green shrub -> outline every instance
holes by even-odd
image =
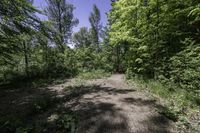
[[[191,91],[199,90],[200,88],[200,83],[199,85],[200,77],[200,46],[198,45],[194,45],[196,46],[188,46],[187,48],[171,58],[170,60],[171,62],[170,69],[171,67],[170,76],[170,80],[175,83],[179,85],[182,88]]]
[[[198,92],[190,91],[180,88],[174,85],[175,86],[165,84],[164,86],[160,81],[145,79],[140,77],[136,77],[129,80],[128,81],[131,85],[132,81],[134,81],[134,85],[136,85],[143,91],[145,91],[151,94],[151,95],[162,99],[162,101],[164,100],[165,105],[164,109],[160,110],[159,111],[159,112],[167,117],[172,120],[178,122],[178,124],[180,127],[181,128],[187,128],[186,132],[187,130],[188,132],[188,128],[191,130],[199,130],[193,126],[198,124],[196,123],[191,123],[189,122],[190,114],[192,114],[199,111],[199,104],[200,96]]]
[[[168,118],[176,122],[176,120],[177,122],[179,118],[181,113],[179,109],[172,107],[165,107],[160,113],[164,115]]]
[[[57,121],[57,125],[60,130],[70,133],[74,133],[76,128],[77,122],[77,118],[71,113],[66,113],[62,115],[61,115],[59,119]]]
[[[78,78],[85,79],[96,79],[106,77],[108,77],[112,74],[107,72],[106,72],[103,70],[95,70],[91,71],[84,71],[80,72],[80,75],[79,73]]]

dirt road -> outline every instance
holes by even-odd
[[[37,126],[45,125],[45,127],[38,128],[50,133],[64,133],[66,132],[57,128],[56,120],[58,117],[62,119],[63,114],[67,111],[73,112],[79,120],[76,131],[76,133],[170,133],[175,132],[174,123],[156,111],[158,107],[162,107],[154,100],[153,100],[143,93],[136,91],[136,89],[129,86],[125,83],[123,75],[116,74],[104,79],[91,80],[85,81],[67,80],[62,84],[54,85],[50,85],[47,87],[15,89],[17,88],[9,89],[5,89],[0,92],[0,106],[1,104],[0,112],[1,120],[11,121],[13,123],[13,119],[19,121],[19,120],[30,125],[39,125]],[[2,133],[10,132],[5,126],[0,128]],[[41,132],[37,130],[33,132]]]
[[[156,101],[149,98],[142,93],[135,90],[127,85],[124,81],[123,75],[113,75],[107,79],[102,79],[90,81],[88,83],[84,88],[82,92],[83,94],[75,100],[70,102],[74,111],[78,114],[80,118],[80,122],[78,126],[77,133],[167,133],[174,132],[174,126],[173,122],[169,120],[164,116],[156,112],[156,107],[160,107],[156,103]],[[66,105],[69,106],[68,102]]]

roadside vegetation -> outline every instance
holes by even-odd
[[[183,132],[198,132],[200,131],[199,124],[199,116],[198,118],[200,108],[199,105],[200,97],[199,93],[188,93],[187,91],[177,87],[176,85],[170,86],[170,84],[163,84],[162,81],[152,80],[136,77],[138,78],[135,78],[127,79],[127,83],[140,91],[144,92],[147,95],[153,99],[157,100],[158,102],[164,106],[164,108],[158,110],[158,112],[164,115],[168,118],[172,120],[177,123],[177,125],[178,131]]]
[[[81,72],[78,76],[78,78],[83,79],[99,79],[109,77],[111,76],[111,73],[103,71],[104,70],[96,70],[92,71],[87,71]]]

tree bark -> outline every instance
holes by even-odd
[[[24,54],[25,66],[25,71],[27,76],[29,77],[29,72],[28,68],[29,66],[28,55],[28,51],[26,41],[23,41]]]

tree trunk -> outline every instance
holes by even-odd
[[[119,72],[120,70],[120,46],[118,44],[116,47],[116,58],[117,56],[116,61],[116,72]]]
[[[25,67],[25,71],[27,76],[29,77],[29,72],[28,68],[29,64],[28,59],[28,51],[26,41],[23,41],[24,53]]]

